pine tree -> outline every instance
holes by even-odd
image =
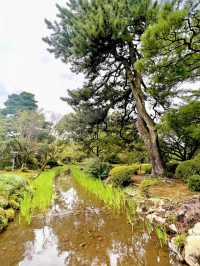
[[[75,90],[69,90],[69,96],[66,100],[77,110],[83,106],[94,107],[101,110],[101,120],[108,114],[109,110],[120,106],[124,108],[124,112],[131,107],[136,110],[137,120],[137,126],[147,148],[151,162],[153,166],[152,174],[157,175],[164,175],[164,165],[159,146],[158,136],[155,123],[153,119],[146,109],[146,101],[153,98],[157,104],[165,104],[165,101],[159,99],[160,92],[152,93],[153,89],[149,87],[151,76],[147,77],[144,68],[142,60],[146,53],[141,48],[141,38],[149,26],[157,22],[162,6],[151,0],[78,0],[72,0],[64,7],[57,6],[59,11],[57,22],[53,23],[46,21],[47,26],[53,32],[50,36],[44,39],[48,43],[50,52],[54,53],[57,58],[61,58],[65,63],[71,63],[73,71],[84,73],[87,79],[87,83],[81,89]],[[168,4],[168,8],[172,10],[176,5],[176,1],[172,1]],[[163,92],[168,96],[171,92],[165,88]],[[151,110],[155,109],[154,105]]]

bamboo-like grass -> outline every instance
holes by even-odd
[[[25,219],[30,225],[32,218],[33,214],[37,211],[38,212],[42,212],[46,210],[51,204],[54,192],[54,178],[60,174],[65,168],[63,167],[57,167],[50,170],[42,172],[37,178],[30,183],[30,191],[26,191],[24,194],[23,199],[21,203],[20,210],[20,219]]]
[[[127,214],[129,219],[130,219],[130,214],[131,216],[136,213],[135,212],[136,205],[134,201],[131,200],[131,201],[127,199],[125,194],[122,189],[115,188],[110,185],[108,185],[103,182],[99,179],[96,179],[92,177],[88,174],[81,170],[80,170],[79,166],[74,165],[70,167],[73,178],[83,187],[89,192],[93,194],[107,206],[119,213],[124,212],[128,213]]]

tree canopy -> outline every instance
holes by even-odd
[[[37,107],[37,101],[35,100],[35,96],[31,93],[23,91],[19,94],[12,94],[8,96],[8,98],[5,103],[4,102],[5,107],[2,111],[3,114],[6,115],[15,115],[18,113],[16,112],[25,111],[36,111]]]

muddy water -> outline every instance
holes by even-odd
[[[52,207],[45,216],[39,215],[33,218],[32,225],[28,225],[16,222],[10,225],[6,232],[0,235],[0,266],[12,266],[16,265],[23,266],[61,266],[65,265],[76,266],[155,266],[163,266],[178,265],[170,260],[167,250],[161,249],[155,236],[149,237],[140,224],[132,228],[127,222],[124,216],[115,214],[108,210],[105,206],[79,187],[68,177],[60,177],[57,181],[58,195],[57,199]]]

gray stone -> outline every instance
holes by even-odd
[[[193,228],[189,230],[189,235],[186,239],[185,250],[185,261],[191,266],[200,266],[200,223],[197,223]]]
[[[182,250],[176,245],[175,241],[175,237],[171,239],[168,244],[170,251],[175,255],[177,260],[183,262],[184,260],[184,258],[182,254]]]

